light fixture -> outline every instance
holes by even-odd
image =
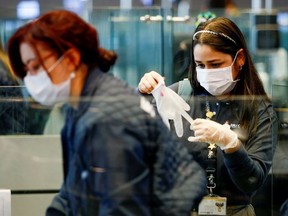
[[[40,6],[38,1],[36,0],[21,0],[17,5],[17,18],[20,19],[33,19],[39,16],[40,14]]]

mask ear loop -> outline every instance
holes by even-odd
[[[231,65],[233,66],[238,56],[238,55],[241,50],[242,49],[238,50],[235,56]],[[233,82],[237,82],[241,79],[235,79],[237,80],[233,80]],[[238,72],[240,72],[242,69],[242,65],[241,65]],[[237,74],[237,76],[238,76],[238,75]]]
[[[62,55],[56,62],[49,67],[49,69],[47,69],[48,74],[49,73],[52,72],[55,67],[64,59],[64,55]],[[75,72],[76,71],[72,71],[70,74],[70,79],[74,79],[76,75]]]
[[[78,66],[74,63],[72,62],[75,67],[75,69],[71,72],[69,77],[71,78],[69,79],[74,79],[76,77],[76,73],[77,69],[79,66],[78,64]],[[72,52],[73,49],[74,51],[74,48],[73,48],[69,49],[69,50],[65,52],[66,53],[62,55],[64,56],[66,54],[67,56],[67,53]]]
[[[238,56],[238,53],[241,51],[239,50],[238,50],[233,60],[232,64],[233,66]]]
[[[64,59],[64,55],[62,55],[55,63],[50,66],[47,70],[48,73],[52,72],[55,67]]]

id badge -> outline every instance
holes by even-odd
[[[226,197],[212,196],[204,196],[199,205],[198,212],[199,215],[226,215],[226,211],[227,199]]]

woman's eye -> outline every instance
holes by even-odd
[[[35,72],[36,71],[40,68],[40,64],[36,64],[32,66],[32,68]]]
[[[210,65],[214,68],[218,68],[222,65],[219,63],[214,63]]]
[[[200,68],[201,69],[205,68],[205,65],[201,64],[196,64],[196,68]]]
[[[26,65],[25,66],[25,71],[28,72],[28,71],[31,72],[37,72],[40,68],[41,67],[40,63],[35,63],[37,62],[33,63],[32,62]]]

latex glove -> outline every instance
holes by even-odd
[[[160,81],[164,79],[158,72],[154,71],[150,71],[150,72],[144,74],[144,75],[141,79],[138,85],[139,92],[141,92],[143,94],[150,94]]]
[[[166,87],[163,79],[159,81],[157,85],[152,92],[153,97],[155,98],[156,102],[157,109],[164,122],[170,130],[170,127],[169,120],[173,120],[174,121],[175,131],[178,137],[184,136],[183,135],[183,128],[182,115],[190,124],[194,121],[193,120],[186,111],[190,110],[190,106],[186,103],[184,99],[171,89]]]
[[[238,137],[236,133],[231,130],[229,124],[225,124],[223,125],[211,120],[205,119],[195,119],[193,123],[190,127],[191,130],[194,130],[194,137],[188,137],[188,141],[193,142],[201,142],[214,143],[220,147],[223,150],[231,148],[236,147],[238,142]]]

